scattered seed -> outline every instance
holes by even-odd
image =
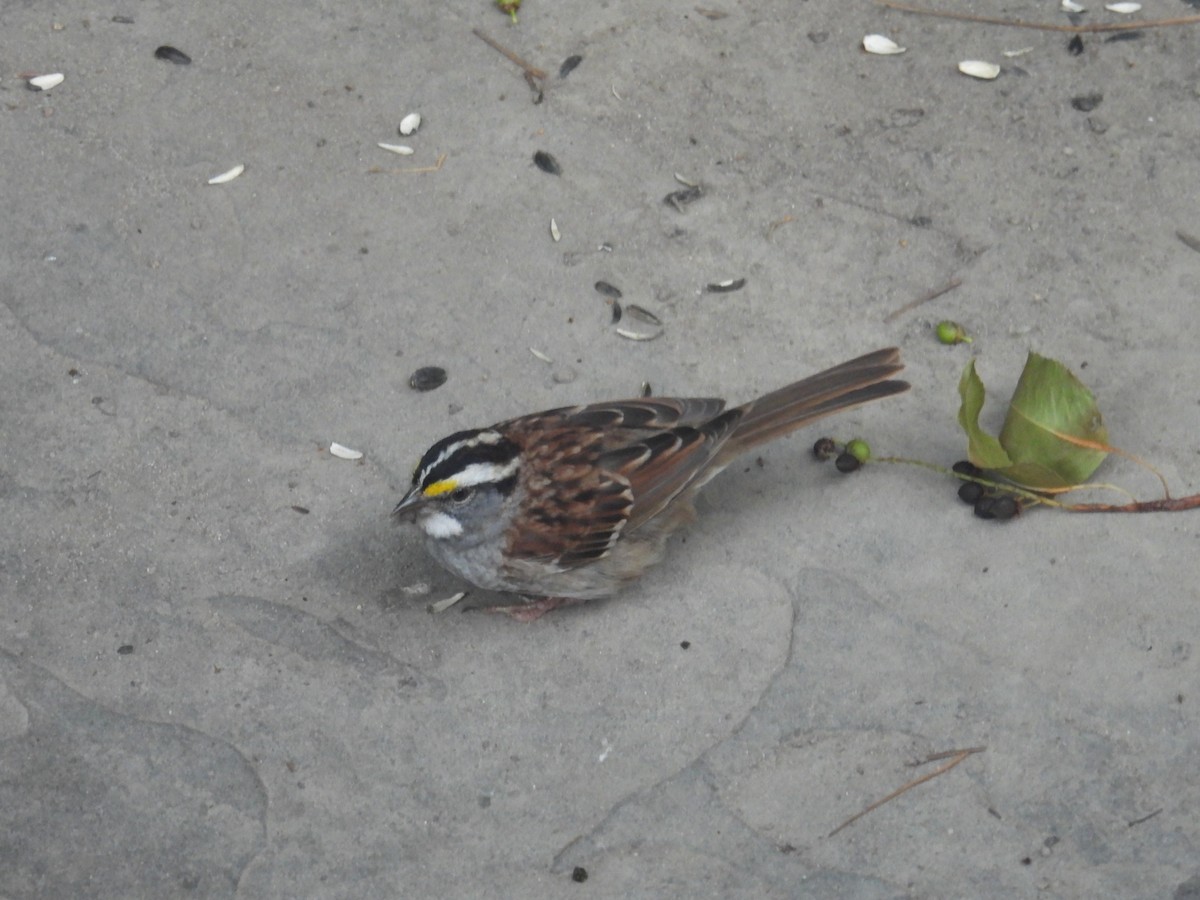
[[[550,233],[554,242],[559,242],[561,239],[561,233],[554,218],[551,218],[550,223]]]
[[[1003,51],[1003,55],[1007,58],[1014,58],[1022,56],[1032,52],[1035,48],[1031,46],[1013,50],[1007,50]]]
[[[706,285],[706,291],[710,293],[726,293],[738,291],[744,287],[746,283],[746,278],[739,278]]]
[[[981,80],[994,80],[1000,74],[1000,67],[993,63],[977,60],[966,60],[958,63],[958,70],[963,74]]]
[[[237,178],[244,172],[245,168],[244,164],[238,164],[227,171],[212,177],[206,182],[210,185],[219,185],[227,183]]]
[[[625,307],[625,311],[633,318],[643,322],[661,327],[663,324],[662,320],[650,311],[638,305],[630,304]]]
[[[615,299],[620,299],[623,295],[621,290],[615,286],[605,281],[596,281],[594,286],[596,291],[605,296]]]
[[[610,86],[611,92],[614,97],[619,101],[623,100],[618,93],[616,89],[615,84]]]
[[[1081,13],[1086,11],[1084,6],[1074,0],[1061,0],[1061,4],[1060,7],[1062,11],[1070,13]]]
[[[291,508],[294,511],[299,514],[306,515],[310,513],[310,511],[308,508],[298,505],[292,505]]]
[[[1200,238],[1181,231],[1177,231],[1176,235],[1178,239],[1191,249],[1200,252]]]
[[[684,206],[688,205],[697,200],[702,196],[702,188],[698,185],[670,193],[664,197],[664,203],[673,207],[676,211],[682,212]]]
[[[559,78],[566,78],[583,60],[582,55],[573,55],[564,60],[560,67],[559,74]]]
[[[47,75],[34,76],[27,79],[27,84],[30,89],[40,91],[48,91],[62,83],[66,77],[61,73],[52,73]]]
[[[466,597],[466,592],[459,592],[449,597],[444,599],[430,604],[427,608],[429,613],[436,614],[440,614],[456,604]]]
[[[433,390],[445,383],[448,377],[445,368],[433,366],[419,368],[410,376],[409,384],[412,389],[422,392]]]
[[[135,649],[133,645],[129,644],[125,644],[118,647],[116,652],[121,655],[129,655],[133,653]]]
[[[1115,13],[1127,15],[1135,13],[1141,10],[1142,6],[1140,3],[1132,2],[1113,2],[1105,5],[1105,9]]]
[[[696,11],[703,16],[714,21],[726,18],[729,14],[721,10],[707,9],[696,7]]]
[[[618,328],[615,330],[618,335],[624,338],[635,341],[651,341],[656,339],[662,335],[662,330],[649,334],[630,331],[626,329]]]
[[[1070,55],[1075,56],[1081,55],[1084,51],[1084,44],[1081,35],[1076,34],[1067,42],[1067,48]]]
[[[190,65],[192,61],[191,57],[182,51],[170,45],[161,45],[154,52],[155,58],[173,63],[177,65]]]
[[[906,48],[900,46],[888,37],[878,34],[867,34],[862,41],[862,45],[865,51],[871,54],[882,55],[894,55],[906,52]]]
[[[543,362],[549,364],[553,364],[553,359],[544,353],[530,346],[529,351],[534,357]]]
[[[561,175],[562,171],[561,167],[555,158],[550,154],[544,151],[539,150],[534,153],[533,160],[536,166],[542,171],[555,176]]]
[[[401,121],[399,127],[399,133],[403,136],[408,136],[414,133],[421,126],[422,119],[419,113],[414,112],[405,116]]]
[[[349,460],[361,460],[364,454],[360,451],[354,450],[335,442],[330,444],[329,453],[338,458]]]
[[[648,381],[644,381],[641,386],[639,394],[643,399],[652,396],[652,386]]]
[[[612,302],[612,316],[610,324],[615,325],[620,322],[623,314],[623,309],[619,301],[614,299]]]
[[[1070,100],[1070,104],[1074,109],[1084,112],[1089,112],[1095,109],[1103,101],[1103,95],[1100,92],[1074,97]]]
[[[384,150],[401,155],[413,155],[415,151],[409,146],[379,142],[376,146]]]
[[[111,17],[111,22],[118,24],[125,24],[129,25],[134,24],[134,20],[132,17],[121,15],[115,15]]]
[[[574,882],[579,883],[587,882],[588,877],[588,872],[583,866],[577,866],[573,868],[571,877]]]
[[[676,181],[685,186],[691,188],[698,188],[700,183],[689,180],[679,173],[677,171],[673,176]]]
[[[1104,39],[1104,43],[1109,43],[1133,41],[1141,40],[1145,36],[1145,32],[1140,30],[1130,30],[1128,31],[1122,31],[1111,35]]]

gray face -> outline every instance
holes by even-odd
[[[506,504],[514,498],[518,482],[519,451],[515,445],[494,430],[484,429],[457,433],[440,441],[427,451],[414,472],[411,490],[392,512],[397,518],[410,512],[430,540],[463,549],[502,536]]]

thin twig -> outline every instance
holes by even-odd
[[[1163,808],[1159,808],[1147,815],[1130,821],[1127,823],[1130,828],[1144,823],[1154,818],[1163,812]]]
[[[920,785],[952,769],[971,755],[985,751],[986,747],[981,746],[932,755],[927,761],[932,761],[954,754],[946,764],[927,774],[909,782],[890,794],[866,807],[861,811],[848,819],[829,833],[828,837],[832,837],[859,819],[915,787]]]
[[[940,287],[932,290],[908,303],[889,314],[883,319],[884,323],[890,323],[902,315],[955,289],[961,285],[962,281],[957,278],[951,278],[947,283]]]
[[[443,153],[437,159],[434,165],[430,166],[409,168],[386,168],[378,166],[372,166],[367,171],[368,174],[422,174],[440,171],[449,154]]]
[[[534,66],[523,59],[512,51],[500,44],[480,29],[473,29],[473,34],[506,57],[523,70],[528,78],[545,80],[548,74],[543,70]]]
[[[935,9],[902,3],[892,0],[876,0],[880,5],[905,12],[954,20],[1038,30],[1079,34],[1129,31],[1161,27],[1200,24],[1200,15],[1165,19],[1115,23],[1099,23],[1088,25],[1074,25],[1034,22]]]

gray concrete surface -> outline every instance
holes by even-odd
[[[0,896],[5,898],[782,897],[1194,897],[1200,895],[1198,514],[1080,517],[1037,510],[1003,527],[977,522],[946,481],[917,469],[880,466],[848,479],[808,457],[812,431],[771,447],[710,485],[698,524],[673,542],[669,559],[621,598],[562,611],[530,626],[478,613],[425,611],[459,588],[388,515],[421,451],[443,434],[528,410],[653,390],[741,399],[877,346],[902,345],[914,391],[830,423],[836,436],[866,435],[880,452],[951,463],[965,453],[955,422],[958,374],[970,356],[1003,400],[1029,348],[1065,361],[1096,390],[1115,443],[1154,462],[1179,494],[1200,491],[1200,359],[1195,351],[1200,257],[1175,232],[1200,233],[1200,29],[1181,25],[1067,53],[1065,35],[906,15],[865,2],[714,1],[715,19],[688,2],[527,2],[515,28],[486,2],[167,3],[7,4],[0,8],[0,151],[6,164],[0,248]],[[632,343],[613,333],[598,278],[666,320],[660,340]],[[939,763],[912,764],[944,750],[987,748],[831,836],[838,823]],[[551,73],[537,106],[517,67],[471,34],[478,27]],[[973,12],[1063,22],[1053,2],[980,3]],[[1153,498],[1157,481],[1128,462],[1108,461],[1099,476]],[[376,149],[414,109],[425,117],[408,159]],[[679,213],[662,202],[679,173],[704,183],[705,196]],[[965,322],[976,343],[946,349],[928,331],[943,316]],[[910,49],[898,58],[867,57],[858,41],[881,30]],[[430,394],[406,386],[418,365],[444,365],[450,381]],[[1000,61],[1002,77],[984,84],[954,71],[965,57]],[[885,324],[884,316],[954,277],[962,286]],[[18,75],[62,70],[64,84],[38,95]],[[1147,18],[1190,14],[1181,3],[1147,0]],[[739,293],[701,294],[706,282],[746,277]],[[365,451],[361,464],[329,457],[330,440]],[[153,58],[160,43],[189,52],[190,67]],[[204,182],[238,162],[246,174],[223,187]],[[532,165],[536,149],[559,159],[559,178]],[[584,60],[566,79],[556,69],[572,53]],[[1102,95],[1088,112],[1072,98]]]

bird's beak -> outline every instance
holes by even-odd
[[[405,495],[392,511],[391,517],[395,519],[403,519],[425,500],[424,496],[416,486]]]

